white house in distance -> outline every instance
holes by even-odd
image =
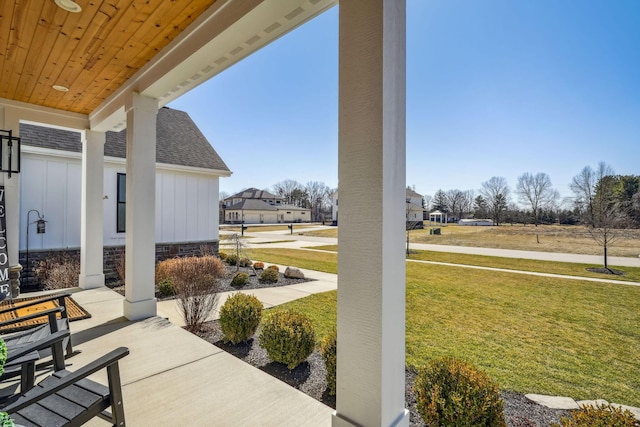
[[[218,250],[218,222],[219,178],[232,175],[229,169],[191,119],[187,113],[165,107],[157,113],[156,204],[155,238],[157,259],[161,259],[179,254],[197,253],[202,245],[209,245]],[[23,220],[20,232],[20,254],[25,260],[28,248],[30,265],[54,251],[72,251],[80,248],[81,174],[82,145],[80,133],[29,124],[21,124],[20,131],[22,143],[20,216]],[[126,228],[125,219],[126,207],[125,132],[107,132],[104,148],[104,189],[103,198],[105,261],[106,270],[111,269],[109,263],[114,257],[111,248],[121,248],[125,245]],[[46,232],[38,235],[34,222],[41,217],[46,221]],[[27,244],[27,217],[29,217],[29,240]]]
[[[284,199],[267,191],[254,188],[250,188],[233,195],[223,200],[223,208],[224,222],[232,224],[244,223],[247,224],[269,224],[299,222],[309,222],[311,217],[310,208],[302,208],[284,203]]]
[[[423,228],[423,222],[425,214],[425,209],[423,208],[424,202],[424,197],[420,194],[409,188],[406,188],[405,210],[407,226],[411,226],[411,228]],[[331,194],[332,206],[332,216],[333,224],[337,226],[338,216],[338,192],[337,190]]]

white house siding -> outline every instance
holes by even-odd
[[[29,250],[75,248],[80,246],[81,161],[80,153],[63,152],[70,157],[61,157],[23,152],[22,159],[20,220],[21,218],[20,250],[26,250],[26,225],[27,212],[31,209],[38,209],[47,221],[45,234],[36,234],[35,224],[30,226]],[[218,177],[208,174],[176,170],[160,165],[156,169],[156,243],[171,243],[218,240]],[[106,246],[125,245],[125,233],[116,233],[117,192],[117,173],[125,173],[124,159],[106,158],[104,176],[104,242]],[[33,212],[30,218],[32,223],[38,217]]]
[[[46,249],[80,247],[80,224],[81,160],[69,160],[61,158],[49,158],[23,154],[21,170],[20,225],[20,250],[26,249],[26,238],[27,216],[29,210],[36,208],[46,221],[46,233],[37,235],[35,224],[29,224],[29,249]],[[31,223],[38,219],[37,213],[32,212],[29,219]]]

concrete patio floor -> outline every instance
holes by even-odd
[[[131,353],[120,362],[126,420],[131,426],[173,426],[177,425],[206,426],[330,426],[333,409],[321,403],[258,369],[253,367],[159,316],[136,322],[131,322],[122,317],[123,297],[107,288],[74,291],[73,298],[93,316],[89,319],[71,322],[73,348],[83,351],[68,360],[68,369],[73,371],[119,346],[128,347]],[[90,377],[107,385],[105,370]],[[91,426],[109,425],[104,420],[96,419],[87,424]]]

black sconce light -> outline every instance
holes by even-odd
[[[37,234],[44,234],[45,232],[45,225],[47,221],[45,221],[45,220],[41,218],[36,221]]]
[[[29,260],[29,227],[31,223],[30,220],[30,216],[31,212],[35,212],[38,216],[38,220],[34,221],[36,225],[37,234],[45,234],[45,225],[47,221],[44,220],[44,215],[41,215],[39,211],[35,209],[28,210],[27,219],[26,242],[26,266],[25,270],[30,269]]]

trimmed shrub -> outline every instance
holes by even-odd
[[[267,317],[263,322],[259,338],[260,344],[266,351],[270,360],[285,364],[290,371],[306,360],[313,351],[315,346],[315,332],[312,324],[308,317],[302,313],[291,310],[277,311]]]
[[[43,284],[44,289],[61,289],[74,287],[78,286],[80,271],[80,255],[71,255],[67,253],[62,253],[50,256],[38,263],[37,267],[34,268],[34,273],[38,281]]]
[[[14,422],[6,412],[0,412],[0,427],[15,427],[15,426]]]
[[[238,266],[243,267],[248,267],[252,265],[253,264],[251,260],[247,258],[239,258],[238,261]]]
[[[229,265],[234,266],[238,264],[238,256],[234,254],[229,254],[225,259],[225,260]]]
[[[260,322],[262,315],[263,304],[254,296],[241,293],[237,293],[227,299],[225,303],[221,308],[219,321],[224,336],[223,341],[235,344],[246,341],[253,336]]]
[[[266,283],[275,283],[279,280],[279,275],[278,271],[275,270],[270,268],[266,268],[268,269],[263,270],[259,278],[260,281]]]
[[[262,262],[254,262],[253,265],[254,269],[259,270],[263,270],[264,268],[264,263]]]
[[[636,427],[640,426],[640,422],[636,420],[632,413],[626,410],[606,404],[607,405],[593,406],[585,405],[579,410],[570,411],[570,417],[560,417],[560,424],[554,423],[550,425],[554,427]]]
[[[237,272],[233,277],[231,283],[232,286],[238,287],[243,286],[247,283],[249,279],[249,275],[246,273],[241,272]]]
[[[114,263],[114,267],[119,278],[121,284],[125,284],[126,261],[126,255],[124,247],[116,259]]]
[[[336,395],[336,379],[337,357],[337,330],[334,328],[331,334],[323,338],[320,345],[320,351],[324,360],[326,369],[326,378],[328,393],[333,396]]]
[[[156,285],[158,286],[158,290],[162,295],[167,296],[171,296],[175,295],[175,288],[173,282],[171,278],[167,278]]]
[[[219,252],[218,255],[219,258],[224,261],[224,259],[225,261],[228,255],[224,252]]]
[[[201,257],[190,257],[169,259],[159,263],[156,269],[156,284],[170,278],[174,286],[178,302],[178,307],[185,321],[186,329],[192,332],[199,331],[209,315],[217,306],[219,285],[218,280],[223,274],[225,270],[223,262],[215,256],[205,256]]]
[[[6,362],[7,356],[7,349],[6,344],[3,339],[0,338],[0,375],[2,375],[4,371],[4,366]]]
[[[278,272],[279,272],[279,267],[276,265],[271,265],[266,268],[268,269],[272,269]]]
[[[428,427],[442,426],[447,427],[468,426],[505,427],[503,408],[503,402],[500,396],[498,385],[494,382],[483,372],[478,370],[466,362],[449,357],[432,360],[428,365],[419,370],[414,385],[418,411]]]

